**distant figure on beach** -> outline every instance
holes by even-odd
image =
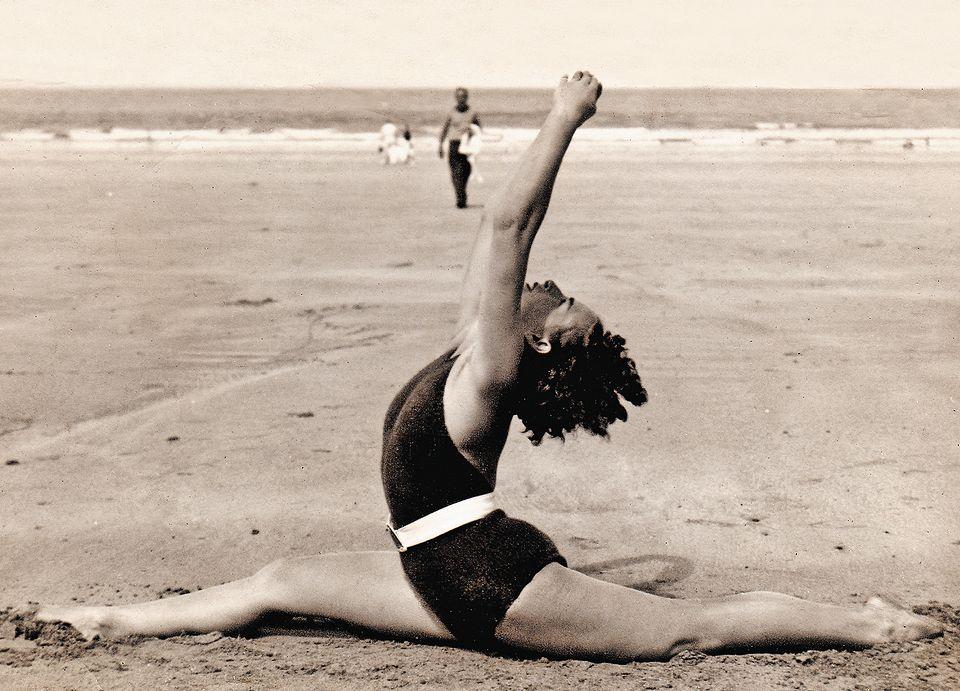
[[[402,127],[402,135],[398,138],[397,143],[401,153],[402,162],[409,165],[413,165],[414,161],[414,151],[412,137],[412,133],[408,125],[405,122]]]
[[[412,138],[409,128],[404,123],[402,132],[398,137],[398,127],[392,123],[388,122],[383,125],[380,131],[380,143],[378,149],[382,156],[383,165],[411,164],[413,160],[412,155]]]
[[[507,516],[494,495],[498,468],[514,416],[520,419],[532,445],[579,430],[606,438],[610,424],[628,419],[625,404],[643,405],[648,397],[622,337],[610,332],[598,314],[550,281],[526,283],[529,254],[547,212],[558,171],[576,130],[595,113],[602,86],[589,72],[579,71],[557,85],[551,111],[506,184],[493,195],[480,222],[462,286],[458,325],[451,341],[424,345],[438,355],[401,388],[387,410],[382,435],[381,478],[390,517],[386,527],[396,549],[284,557],[246,578],[167,599],[115,606],[45,607],[35,615],[42,621],[67,621],[87,637],[159,636],[239,630],[274,612],[334,619],[391,637],[456,642],[482,649],[506,646],[538,655],[612,661],[663,660],[683,651],[722,652],[867,646],[932,636],[942,631],[938,623],[876,597],[857,607],[822,604],[772,592],[749,592],[713,598],[666,598],[597,579],[571,569],[553,541],[530,523]],[[604,243],[603,228],[565,228]],[[303,515],[303,524],[313,524],[315,515]]]
[[[478,115],[468,104],[469,93],[464,87],[458,87],[455,91],[456,105],[449,113],[442,127],[439,137],[439,146],[438,155],[443,159],[444,151],[444,142],[449,136],[448,158],[453,186],[455,191],[457,208],[467,208],[467,186],[471,172],[471,164],[467,156],[460,152],[461,141],[470,136],[470,125],[482,128]]]
[[[395,143],[397,134],[397,126],[391,122],[387,122],[380,128],[380,142],[378,148],[378,152],[385,154],[391,146]]]

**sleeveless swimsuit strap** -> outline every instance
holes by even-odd
[[[404,552],[409,548],[433,539],[464,525],[481,519],[497,509],[493,492],[460,501],[442,508],[400,528],[393,528],[391,518],[387,523],[387,529],[400,552]]]

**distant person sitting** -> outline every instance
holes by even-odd
[[[456,195],[456,208],[467,208],[467,185],[471,172],[471,164],[466,155],[460,153],[460,146],[463,139],[469,137],[471,124],[480,128],[481,124],[475,111],[468,105],[468,91],[462,87],[458,87],[455,91],[456,105],[449,113],[443,126],[439,138],[439,149],[438,154],[442,158],[444,154],[443,145],[449,134],[448,159],[452,180]]]
[[[382,165],[389,165],[408,164],[412,163],[412,138],[409,128],[404,124],[402,134],[398,136],[398,128],[392,123],[387,122],[380,130],[380,143],[378,150],[382,155]]]
[[[380,129],[380,143],[378,147],[378,152],[382,154],[382,161],[383,165],[389,164],[389,150],[396,143],[397,137],[397,126],[390,122],[386,122]]]
[[[397,138],[398,158],[403,159],[398,161],[411,166],[414,162],[414,154],[411,130],[408,125],[404,123],[403,128],[402,135]]]

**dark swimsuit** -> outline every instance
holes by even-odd
[[[476,645],[494,644],[494,631],[524,587],[550,562],[567,563],[549,538],[527,522],[509,518],[498,509],[487,516],[400,553],[402,566],[415,591],[458,640]],[[402,388],[389,407],[385,420],[381,469],[385,495],[394,526],[399,528],[451,504],[493,491],[489,482],[456,448],[446,428],[443,404],[444,385],[455,361],[450,350],[423,368]]]

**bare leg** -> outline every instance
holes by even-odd
[[[936,635],[941,629],[935,621],[912,614],[876,599],[861,607],[844,607],[815,603],[776,593],[756,592],[706,600],[671,600],[600,581],[553,563],[542,570],[514,602],[496,633],[499,640],[520,648],[554,655],[619,661],[664,659],[687,649],[702,651],[777,649],[787,647],[863,647],[893,640],[909,640]]]
[[[43,621],[66,621],[88,638],[133,635],[161,636],[238,629],[254,622],[268,612],[322,616],[402,637],[452,640],[452,636],[430,611],[423,606],[409,585],[396,552],[360,552],[280,559],[250,577],[182,596],[131,605],[91,607],[42,608],[36,616]]]
[[[892,640],[909,640],[939,634],[938,624],[874,598],[865,607],[842,607],[818,604],[775,593],[751,593],[707,600],[670,600],[604,582],[554,564],[540,572],[511,607],[496,633],[502,643],[551,655],[620,661],[667,658],[683,650],[768,649],[789,646],[865,646]],[[159,636],[239,629],[254,622],[269,611],[327,617],[399,637],[451,641],[453,637],[411,590],[394,552],[364,552],[281,559],[250,577],[182,596],[138,604],[107,607],[44,608],[36,615],[43,621],[66,621],[88,638],[139,635]]]

